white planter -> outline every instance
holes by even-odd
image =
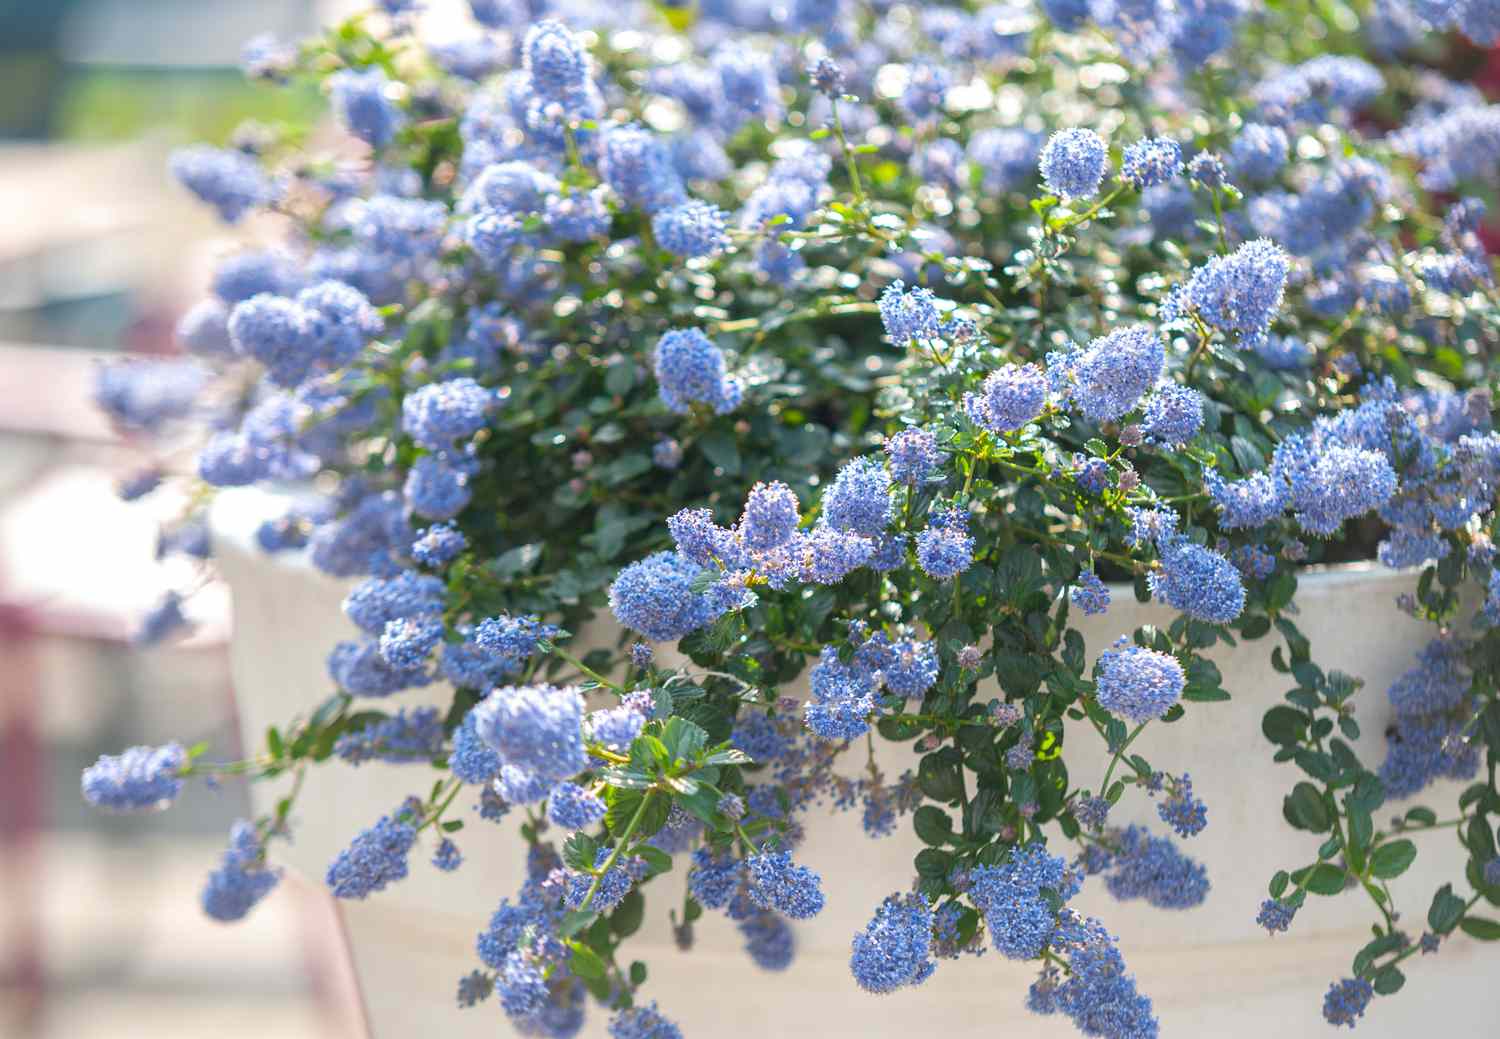
[[[1157,767],[1192,774],[1196,792],[1208,803],[1208,828],[1183,848],[1207,867],[1213,888],[1204,907],[1182,913],[1111,900],[1100,882],[1089,883],[1074,904],[1109,923],[1143,992],[1153,997],[1165,1036],[1328,1036],[1318,1008],[1330,981],[1348,974],[1353,954],[1368,936],[1373,907],[1355,891],[1334,899],[1311,897],[1287,934],[1270,939],[1253,921],[1272,872],[1312,861],[1319,838],[1293,830],[1280,819],[1280,799],[1300,777],[1292,765],[1275,765],[1259,719],[1292,684],[1271,668],[1272,638],[1213,653],[1233,701],[1192,705],[1181,723],[1149,729],[1136,745]],[[811,820],[799,860],[822,872],[828,905],[815,921],[795,925],[799,955],[787,973],[767,974],[750,965],[733,925],[712,912],[697,924],[697,947],[688,955],[675,949],[666,915],[684,883],[684,864],[651,884],[646,921],[627,953],[650,964],[647,998],[657,999],[690,1039],[724,1036],[1076,1036],[1066,1018],[1038,1018],[1023,1007],[1034,969],[995,956],[940,962],[935,976],[920,988],[878,998],[859,991],[848,972],[849,943],[885,895],[909,888],[917,842],[904,824],[894,836],[871,842],[851,811]],[[431,847],[415,850],[409,879],[366,901],[339,903],[373,1036],[382,1039],[437,1034],[453,1039],[511,1034],[496,1006],[457,1010],[453,996],[457,979],[478,965],[473,941],[500,900],[518,889],[523,869],[515,821],[496,826],[471,815],[458,839],[467,861],[455,875],[430,868]],[[338,607],[348,587],[295,560],[272,560],[254,548],[251,535],[266,505],[252,493],[222,498],[216,517],[216,555],[232,592],[235,624],[232,655],[238,707],[247,742],[315,705],[331,691],[323,661],[333,643],[354,633]],[[1389,712],[1385,691],[1430,637],[1429,627],[1398,614],[1391,601],[1415,583],[1409,575],[1367,567],[1307,576],[1300,584],[1298,621],[1321,665],[1366,678],[1358,703],[1362,752],[1378,762]],[[1440,955],[1411,961],[1405,991],[1374,1003],[1358,1034],[1407,1039],[1421,1026],[1459,1037],[1492,1035],[1500,1010],[1500,953],[1461,936],[1446,940]],[[411,793],[425,794],[435,775],[424,766],[348,765],[335,761],[310,772],[295,814],[295,842],[277,849],[277,859],[317,885],[331,859],[357,832]],[[1419,935],[1432,891],[1446,880],[1463,889],[1462,857],[1450,830],[1419,835],[1418,863],[1391,887]],[[1117,590],[1115,604],[1102,618],[1077,617],[1092,654],[1142,623],[1169,621],[1171,614]],[[1151,821],[1161,831],[1152,803],[1131,794],[1111,821]],[[392,697],[391,707],[446,703],[447,689],[435,687]],[[894,777],[913,762],[909,749],[878,745],[885,773]],[[270,806],[281,788],[263,783],[252,788],[258,806]],[[1423,796],[1437,811],[1455,802],[1450,786]],[[584,1036],[604,1036],[605,1015],[593,1007]],[[1097,786],[1098,778],[1075,764],[1074,781]]]

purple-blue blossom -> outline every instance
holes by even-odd
[[[1175,658],[1157,651],[1131,645],[1122,637],[1099,658],[1096,697],[1100,705],[1112,714],[1136,723],[1141,723],[1160,718],[1178,701],[1185,687],[1186,679],[1182,668]]]
[[[1106,171],[1108,158],[1106,144],[1095,131],[1084,128],[1069,128],[1053,134],[1041,152],[1040,169],[1046,189],[1066,201],[1088,198],[1096,193]]]
[[[855,980],[863,990],[874,993],[889,993],[904,987],[918,985],[930,977],[936,967],[931,957],[933,933],[933,915],[927,898],[919,893],[903,896],[891,895],[881,905],[864,930],[853,937],[850,967]]]
[[[84,799],[95,807],[116,812],[159,810],[171,804],[182,790],[183,782],[181,775],[188,763],[187,751],[180,744],[171,743],[158,747],[134,746],[118,755],[104,755],[82,773],[81,786]]]

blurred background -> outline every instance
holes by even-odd
[[[181,733],[184,742],[208,741],[213,756],[238,756],[226,652],[227,600],[212,594],[194,597],[198,633],[186,642],[142,654],[127,644],[141,613],[168,585],[152,558],[157,526],[151,509],[120,503],[113,485],[136,461],[90,404],[94,365],[106,353],[170,351],[177,315],[205,290],[211,258],[234,245],[226,229],[165,176],[169,150],[199,139],[223,144],[242,121],[300,120],[322,108],[315,94],[249,84],[236,67],[242,42],[267,30],[282,39],[305,36],[352,5],[305,0],[0,0],[0,805],[0,1037],[91,1037],[340,1039],[361,1034],[352,983],[340,968],[340,933],[324,904],[288,884],[245,922],[228,928],[206,918],[197,905],[204,874],[217,863],[230,822],[248,811],[243,787],[231,784],[214,793],[195,783],[170,814],[113,818],[89,809],[79,796],[79,772],[101,753]],[[236,233],[256,238],[275,231],[252,226]]]

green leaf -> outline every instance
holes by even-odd
[[[738,448],[733,438],[723,433],[708,433],[699,441],[699,446],[710,462],[730,476],[738,475],[741,470],[741,460]]]
[[[644,916],[645,900],[639,888],[631,890],[609,917],[609,928],[618,938],[625,938],[635,933],[641,925]]]
[[[928,845],[940,846],[948,842],[953,835],[952,820],[943,810],[931,805],[924,805],[915,812],[913,819],[914,828],[919,838]]]
[[[1284,816],[1291,825],[1297,828],[1317,833],[1325,832],[1331,828],[1331,819],[1322,795],[1317,788],[1306,781],[1297,783],[1291,794],[1284,797],[1283,812]]]
[[[652,845],[639,845],[633,849],[633,853],[645,860],[648,868],[648,877],[672,871],[675,862],[670,855]]]
[[[1429,928],[1436,934],[1446,934],[1452,930],[1463,916],[1466,906],[1465,901],[1453,893],[1451,884],[1444,884],[1434,895],[1427,917]]]
[[[569,943],[572,950],[570,966],[574,974],[586,979],[601,979],[606,976],[607,968],[605,961],[592,949],[581,943],[575,941]]]
[[[572,910],[565,913],[559,926],[559,930],[562,937],[567,938],[586,930],[598,919],[598,914],[592,911]]]
[[[1402,839],[1382,845],[1375,849],[1370,859],[1370,867],[1372,875],[1384,879],[1389,879],[1402,875],[1417,857],[1417,846],[1410,840]]]
[[[918,771],[918,783],[923,792],[936,801],[949,802],[959,800],[963,790],[963,780],[959,765],[958,753],[950,747],[927,755],[920,760]]]
[[[1182,699],[1194,702],[1219,702],[1231,700],[1231,695],[1221,688],[1203,688],[1189,685],[1183,692]]]
[[[563,847],[564,863],[576,870],[593,870],[596,861],[598,850],[597,842],[591,837],[580,830],[569,836]]]
[[[1352,971],[1355,976],[1362,975],[1377,958],[1385,954],[1402,948],[1405,938],[1399,934],[1387,934],[1375,938],[1365,945],[1356,955],[1353,961]]]
[[[915,868],[920,876],[927,879],[945,880],[951,871],[953,864],[953,856],[949,853],[932,848],[926,848],[919,852],[914,859]]]
[[[1293,873],[1291,878],[1311,893],[1327,896],[1333,896],[1342,893],[1345,887],[1345,874],[1342,869],[1327,863],[1320,863],[1313,866],[1304,868]]]
[[[1305,735],[1307,727],[1307,717],[1303,712],[1289,706],[1279,705],[1269,709],[1262,720],[1262,731],[1269,741],[1281,746],[1297,744]]]
[[[629,971],[629,978],[632,985],[639,986],[646,982],[648,974],[648,969],[646,964],[641,961],[634,961],[630,964]]]
[[[1374,991],[1381,996],[1390,995],[1400,990],[1405,984],[1405,975],[1393,964],[1389,964],[1378,973],[1373,982]]]
[[[707,743],[707,733],[703,728],[680,716],[669,719],[663,732],[662,741],[669,754],[669,760],[693,763]]]
[[[1460,929],[1470,936],[1482,941],[1495,941],[1500,940],[1500,923],[1484,918],[1466,914],[1459,924]]]

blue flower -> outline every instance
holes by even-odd
[[[443,872],[454,872],[460,867],[463,861],[463,857],[459,848],[452,840],[445,837],[440,841],[432,859],[433,866]]]
[[[860,987],[872,993],[888,993],[905,986],[920,985],[936,970],[931,955],[934,920],[927,898],[919,893],[902,897],[894,895],[886,898],[864,930],[854,936],[850,969]]]
[[[169,590],[147,613],[131,639],[132,644],[139,649],[159,645],[177,635],[184,634],[192,628],[192,623],[181,610],[182,598],[179,593]]]
[[[795,494],[786,484],[779,482],[755,484],[747,497],[739,529],[747,545],[753,550],[767,550],[781,547],[791,540],[800,522],[800,506]],[[678,539],[680,549],[683,542]]]
[[[445,736],[442,713],[435,707],[414,708],[409,714],[403,709],[394,716],[373,721],[361,728],[345,732],[334,742],[334,753],[341,759],[355,765],[374,760],[400,763],[434,758],[442,752]]]
[[[581,733],[584,703],[578,692],[570,688],[534,685],[502,687],[494,691],[474,708],[476,733],[499,754],[504,763],[556,782],[570,778],[585,769],[588,764]]]
[[[392,667],[379,652],[379,643],[375,640],[364,640],[357,642],[342,642],[336,645],[326,661],[329,673],[342,690],[357,696],[384,697],[408,688],[424,686],[433,680],[425,668],[405,669]]]
[[[1161,387],[1148,400],[1142,416],[1142,426],[1151,443],[1169,447],[1180,447],[1197,435],[1203,424],[1203,397],[1197,390],[1174,383]]]
[[[402,114],[389,96],[390,80],[379,66],[362,69],[343,69],[329,77],[332,102],[341,122],[348,131],[377,149],[383,147],[391,141],[404,120]]]
[[[740,605],[744,596],[713,588],[706,592],[694,592],[692,586],[703,568],[677,552],[659,552],[624,568],[608,588],[610,611],[622,625],[654,641],[675,641],[712,623],[723,613]]]
[[[1232,530],[1258,527],[1270,522],[1282,514],[1287,504],[1287,489],[1284,483],[1263,472],[1233,483],[1226,481],[1217,470],[1207,470],[1204,475],[1205,488],[1220,510],[1220,527]]]
[[[1070,602],[1086,615],[1098,615],[1106,612],[1110,603],[1110,594],[1108,588],[1093,570],[1081,572],[1074,587],[1070,590]]]
[[[696,200],[690,200],[679,205],[659,210],[652,219],[652,229],[659,246],[683,258],[710,257],[725,251],[729,243],[726,216],[716,205]]]
[[[918,428],[907,429],[887,438],[884,445],[893,479],[911,486],[919,486],[925,483],[932,472],[939,465],[940,457],[935,436],[929,431]]]
[[[1165,362],[1165,350],[1160,338],[1149,326],[1138,325],[1118,330],[1091,342],[1086,350],[1066,365],[1066,371],[1073,377],[1072,396],[1087,417],[1095,421],[1113,421],[1123,416],[1135,407],[1143,394],[1155,384]]]
[[[599,159],[599,171],[603,180],[626,202],[649,213],[680,205],[686,201],[685,189],[662,140],[653,132],[635,124],[627,124],[610,129],[603,136]]]
[[[449,756],[449,766],[454,775],[466,783],[487,783],[498,776],[502,763],[499,754],[480,737],[475,727],[477,719],[475,711],[471,708],[453,735],[453,751]]]
[[[452,523],[441,523],[432,526],[421,532],[420,536],[412,543],[411,551],[413,560],[425,566],[439,568],[454,560],[468,547],[467,537]]]
[[[1180,147],[1176,141],[1164,138],[1145,138],[1126,147],[1122,155],[1121,178],[1140,190],[1168,182],[1182,173],[1183,167]]]
[[[1297,907],[1277,899],[1266,899],[1261,905],[1255,921],[1269,933],[1273,934],[1286,932],[1297,912]]]
[[[898,346],[904,346],[911,342],[938,339],[941,334],[941,320],[933,293],[925,287],[913,286],[909,290],[903,281],[896,280],[886,287],[878,302],[880,316],[887,336]]]
[[[1038,958],[1051,941],[1057,924],[1057,914],[1046,893],[1065,903],[1081,889],[1081,880],[1060,857],[1049,855],[1042,844],[1035,843],[1013,850],[1008,861],[998,866],[980,866],[970,872],[970,898],[982,914],[989,929],[992,946],[1008,959],[1026,960]]]
[[[241,919],[278,884],[282,873],[265,865],[263,843],[254,824],[244,820],[237,820],[231,828],[228,844],[218,868],[210,873],[199,899],[206,915],[223,923]]]
[[[1162,820],[1170,825],[1180,837],[1191,837],[1202,831],[1206,825],[1206,806],[1204,802],[1194,797],[1190,777],[1185,772],[1173,785],[1171,794],[1158,805],[1158,813]]]
[[[727,375],[724,354],[699,328],[672,330],[661,336],[653,355],[654,371],[659,384],[661,399],[672,412],[686,414],[695,402],[707,405],[719,414],[728,413],[739,405],[743,392],[741,384]]]
[[[1129,975],[1113,938],[1098,920],[1080,918],[1068,911],[1068,918],[1060,924],[1052,940],[1053,953],[1066,957],[1069,971],[1065,977],[1054,967],[1046,967],[1028,994],[1028,1007],[1038,1014],[1067,1013],[1082,1033],[1118,1039],[1154,1039],[1160,1028],[1153,1014],[1151,1000],[1137,991],[1133,976]]]
[[[606,807],[603,801],[595,794],[574,783],[566,782],[555,786],[548,797],[547,814],[549,820],[565,830],[579,830],[593,825],[605,817]]]
[[[1096,697],[1100,705],[1112,714],[1139,723],[1161,718],[1179,700],[1187,681],[1181,665],[1172,656],[1152,650],[1131,645],[1122,637],[1099,658]]]
[[[973,564],[974,538],[968,532],[968,515],[966,510],[956,509],[935,509],[929,519],[929,524],[916,538],[918,564],[927,574],[937,580],[947,580],[967,570]]]
[[[845,76],[841,68],[831,57],[823,56],[807,67],[807,75],[814,88],[831,98],[836,98],[844,93]]]
[[[216,209],[221,219],[230,224],[236,223],[248,212],[277,200],[281,190],[252,157],[236,149],[221,149],[199,144],[174,151],[168,162],[171,175],[204,202]]]
[[[1104,142],[1094,130],[1080,128],[1069,128],[1053,134],[1042,151],[1040,159],[1040,171],[1047,189],[1065,201],[1087,198],[1096,193],[1105,173],[1107,164],[1107,150]]]
[[[795,954],[795,937],[791,928],[779,914],[764,910],[736,924],[745,942],[745,949],[757,966],[767,971],[781,971],[790,966]]]
[[[761,852],[750,856],[744,861],[750,900],[762,909],[775,910],[793,919],[808,919],[820,912],[824,905],[824,897],[820,889],[820,876],[805,866],[795,865],[787,852]]]
[[[379,640],[379,653],[393,668],[407,670],[421,668],[427,661],[433,649],[442,639],[445,629],[441,617],[435,614],[400,618],[387,621]]]
[[[968,159],[979,169],[981,186],[985,193],[992,194],[1017,191],[1027,186],[1035,174],[1037,157],[1042,143],[1038,135],[1021,127],[990,127],[978,131],[970,138],[967,149]]]
[[[683,1039],[681,1031],[676,1025],[660,1014],[654,1002],[647,1006],[638,1006],[618,1011],[610,1021],[608,1028],[611,1039]]]
[[[979,394],[965,394],[964,410],[975,424],[996,434],[1014,431],[1036,419],[1045,407],[1048,388],[1047,375],[1034,364],[1017,365],[1010,364],[990,373],[984,381]]]
[[[82,796],[93,806],[115,812],[158,810],[169,806],[180,793],[183,785],[181,774],[188,763],[187,751],[180,744],[172,743],[158,747],[135,746],[116,756],[103,755],[81,775]]]
[[[1285,131],[1279,126],[1252,122],[1243,126],[1230,147],[1230,159],[1236,175],[1249,183],[1264,183],[1274,179],[1286,163],[1289,153],[1289,142]]]
[[[1211,623],[1230,623],[1243,611],[1246,593],[1239,572],[1226,557],[1180,537],[1161,548],[1162,569],[1152,573],[1148,579],[1153,595],[1191,617]]]
[[[817,735],[828,740],[853,739],[869,731],[868,716],[873,713],[875,688],[872,676],[863,669],[853,668],[839,660],[836,650],[829,645],[822,650],[819,662],[810,670],[811,698],[803,707],[807,727]]]
[[[326,882],[336,897],[350,899],[363,899],[406,877],[408,872],[408,855],[417,837],[414,825],[385,815],[371,827],[361,832],[349,847],[339,853],[326,872]]]
[[[1171,298],[1163,315],[1170,321],[1180,314],[1191,311],[1209,326],[1226,334],[1234,333],[1239,346],[1250,346],[1264,337],[1281,303],[1290,263],[1282,248],[1263,238],[1246,243],[1228,256],[1215,257],[1194,271],[1188,283]]]
[[[1375,993],[1371,983],[1361,978],[1347,978],[1333,983],[1326,994],[1323,1005],[1323,1017],[1331,1024],[1336,1026],[1346,1024],[1353,1029]]]
[[[1208,895],[1209,883],[1204,867],[1183,855],[1170,838],[1153,836],[1141,826],[1131,826],[1119,834],[1105,881],[1111,896],[1121,900],[1141,899],[1160,909],[1185,909],[1200,905]]]
[[[823,496],[823,514],[828,524],[836,530],[871,537],[881,534],[891,522],[894,508],[891,496],[891,477],[884,465],[874,458],[861,457],[844,464]]]
[[[421,616],[441,615],[445,607],[445,585],[439,578],[404,569],[393,577],[371,577],[362,582],[351,591],[342,604],[345,615],[357,626],[371,635],[381,636],[390,621]]]
[[[472,378],[460,377],[424,386],[408,394],[402,402],[402,430],[419,444],[431,451],[451,450],[456,440],[470,438],[487,424],[489,412],[497,400],[494,392],[481,386]]]

